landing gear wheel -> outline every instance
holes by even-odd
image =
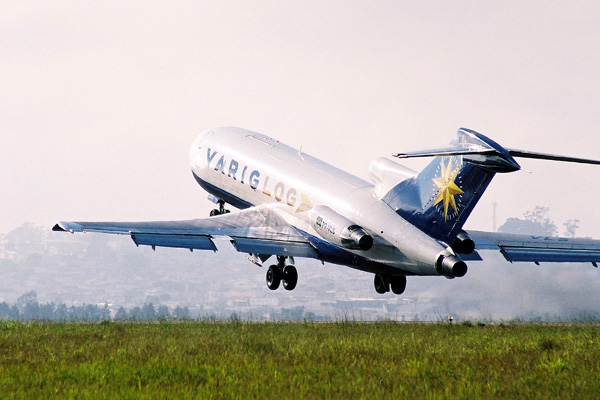
[[[399,295],[403,293],[405,291],[406,287],[406,277],[404,276],[393,276],[391,277],[390,278],[390,284],[391,290],[394,294]]]
[[[283,287],[287,290],[291,291],[292,290],[296,287],[298,278],[298,274],[296,269],[293,265],[289,265],[284,268],[282,276],[283,283]]]
[[[380,294],[384,294],[389,291],[388,284],[385,279],[382,275],[376,274],[374,280],[374,284],[376,292]]]
[[[271,265],[268,270],[266,274],[266,280],[267,286],[270,290],[274,290],[278,289],[279,286],[281,281],[281,274],[279,266],[275,265]]]
[[[210,215],[211,217],[214,216],[225,214],[230,212],[230,210],[225,209],[225,201],[221,200],[218,200],[219,209],[215,209],[211,210]]]

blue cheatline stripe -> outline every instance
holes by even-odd
[[[223,190],[211,184],[197,176],[194,172],[192,172],[195,179],[202,188],[211,194],[223,200],[227,203],[237,208],[242,209],[248,208],[254,205],[246,201]]]
[[[334,245],[322,239],[297,228],[295,228],[297,232],[303,235],[311,244],[316,250],[318,255],[318,259],[327,262],[340,265],[344,265],[352,268],[368,272],[389,275],[401,274],[412,275],[410,272],[400,270],[394,267],[373,261]]]

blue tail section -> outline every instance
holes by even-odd
[[[388,192],[382,200],[392,208],[402,217],[433,237],[450,244],[455,240],[473,209],[496,173],[517,171],[520,167],[505,149],[490,139],[476,132],[461,127],[449,147],[430,151],[400,154],[399,158],[431,156],[435,156],[432,162],[416,176],[400,183]]]

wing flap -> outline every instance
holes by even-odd
[[[210,236],[204,235],[188,235],[166,234],[156,234],[132,233],[131,238],[137,246],[144,245],[152,246],[153,248],[156,246],[176,248],[182,248],[202,250],[209,250],[218,251]]]
[[[274,205],[256,206],[241,211],[203,219],[176,221],[130,222],[69,222],[61,221],[53,227],[53,231],[76,232],[97,232],[102,233],[130,235],[137,246],[142,245],[217,251],[212,237],[230,237],[234,246],[238,251],[255,254],[285,255],[316,258],[317,254],[306,238],[281,216],[277,212]]]
[[[550,237],[542,236],[469,231],[469,236],[473,239],[477,250],[499,250],[508,262],[588,262],[595,263],[600,262],[600,241],[591,239]]]
[[[317,258],[317,254],[315,250],[308,242],[273,240],[269,240],[254,238],[250,238],[234,237],[231,241],[236,250],[239,252],[254,254],[265,254],[287,256],[300,257]]]
[[[514,262],[590,262],[595,263],[600,262],[600,251],[587,250],[567,249],[539,248],[520,248],[501,246],[500,252],[501,252],[507,261]]]

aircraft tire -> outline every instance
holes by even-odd
[[[388,285],[385,278],[382,275],[376,274],[374,280],[374,284],[376,292],[380,294],[384,294],[389,291]]]
[[[217,216],[215,215],[220,215],[220,214],[219,210],[215,209],[213,209],[214,210],[211,210],[209,215],[211,216],[209,217]]]
[[[406,287],[406,277],[404,276],[392,276],[390,279],[390,284],[391,290],[394,294],[399,295],[403,293],[405,291]]]
[[[275,265],[271,265],[267,271],[266,275],[266,279],[267,287],[271,290],[275,290],[279,288],[281,280],[281,274],[279,266]]]
[[[284,268],[282,276],[283,283],[283,287],[287,290],[291,291],[292,290],[296,287],[298,279],[298,275],[297,270],[294,266],[290,265],[289,265]]]

